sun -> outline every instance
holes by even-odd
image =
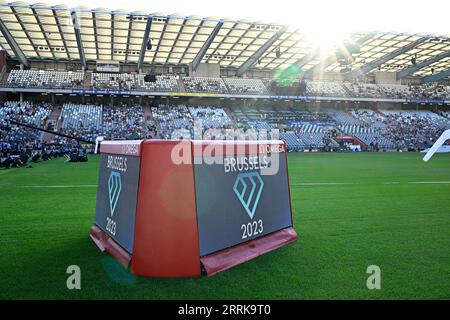
[[[329,51],[333,50],[338,47],[346,40],[350,39],[350,34],[338,26],[331,27],[326,24],[314,24],[316,25],[306,26],[303,29],[305,37],[312,47],[318,48],[324,51]]]

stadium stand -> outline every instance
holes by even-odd
[[[153,92],[181,92],[177,75],[157,75],[154,82],[145,81],[145,75],[136,73],[89,73],[68,71],[18,70],[13,69],[10,73],[4,86],[8,88],[70,89],[90,88],[98,90],[119,90]],[[300,88],[293,92],[284,92],[285,94],[306,95],[316,97],[354,98],[395,99],[416,99],[441,100],[450,99],[450,86],[440,84],[406,85],[398,85],[378,84],[359,82],[315,81],[307,80],[306,85],[306,91],[301,93]],[[261,79],[221,78],[199,77],[185,77],[180,78],[187,93],[206,93],[252,95],[264,95],[275,94],[280,88],[269,91]],[[85,79],[85,75],[90,76],[89,82]]]
[[[84,72],[73,72],[69,71],[67,72],[55,71],[33,70],[12,70],[6,82],[6,87],[13,88],[59,88],[63,89],[68,88],[83,88]]]
[[[35,104],[28,102],[6,101],[0,108],[0,119],[5,120],[9,120],[11,119],[23,123],[36,126],[44,126],[44,121],[47,119],[51,112],[51,108],[49,104],[44,103],[40,104]]]
[[[228,116],[223,109],[219,108],[203,107],[193,107],[189,107],[189,111],[192,115],[192,119],[202,125],[205,129],[212,128],[224,128],[230,125],[231,122]]]
[[[359,120],[359,119],[352,115],[352,113],[348,113],[342,110],[333,109],[329,109],[328,112],[332,118],[333,117],[339,124],[344,125],[363,125],[363,121]]]
[[[344,97],[348,95],[342,84],[337,82],[331,81],[306,81],[307,87],[307,94],[311,96],[315,96],[336,97]]]
[[[444,70],[435,71],[431,65],[405,77],[390,70],[387,61],[368,72],[343,77],[341,59],[326,67],[326,75],[318,77],[315,67],[320,67],[318,59],[313,59],[301,67],[294,62],[309,58],[312,52],[293,52],[276,55],[269,64],[265,62],[271,53],[264,54],[248,68],[247,58],[258,55],[258,45],[242,45],[223,56],[217,53],[206,55],[200,63],[207,64],[213,59],[214,68],[192,68],[193,48],[201,48],[204,42],[195,35],[199,32],[206,37],[213,32],[209,25],[180,29],[180,36],[191,40],[188,46],[184,40],[166,44],[164,50],[155,50],[151,61],[148,54],[138,57],[138,52],[123,52],[119,47],[131,48],[130,35],[138,23],[130,23],[128,32],[115,25],[105,32],[113,36],[109,61],[99,63],[99,51],[106,51],[96,37],[81,37],[88,57],[84,62],[73,57],[61,47],[54,47],[54,40],[47,43],[47,48],[35,48],[24,43],[34,43],[30,37],[47,38],[37,18],[27,22],[34,30],[33,34],[26,34],[19,44],[27,61],[14,53],[2,33],[0,41],[6,55],[1,70],[0,90],[3,94],[0,109],[1,140],[43,143],[52,138],[35,130],[19,127],[11,123],[12,120],[87,140],[93,140],[100,135],[108,139],[172,138],[183,135],[180,129],[192,138],[195,124],[201,124],[204,129],[213,128],[224,134],[229,129],[238,129],[249,132],[257,130],[270,132],[268,138],[274,138],[276,129],[291,151],[322,150],[341,146],[337,141],[339,137],[356,138],[366,150],[390,149],[417,150],[429,146],[443,130],[450,127],[450,89],[448,77],[433,79]],[[391,49],[377,45],[371,39],[352,54],[351,62],[363,62],[365,57],[380,56],[391,53]],[[24,15],[21,4],[5,3],[3,15],[8,23],[5,28],[22,29],[15,6]],[[232,35],[244,25],[239,22],[223,27],[225,35],[214,45],[218,48],[235,41]],[[74,36],[57,18],[50,23],[62,39]],[[396,41],[399,49],[412,44],[403,34],[386,34]],[[169,38],[170,29],[179,28],[170,18],[161,32],[161,38]],[[283,42],[302,42],[297,32],[283,33]],[[435,52],[418,49],[417,62],[437,56]],[[33,15],[48,18],[46,14],[53,14],[52,9],[42,6]],[[267,25],[261,32],[262,39],[272,37],[267,31],[279,26]],[[72,143],[71,139],[53,138],[59,143]],[[95,21],[86,13],[86,26]],[[38,50],[49,50],[44,60]],[[132,37],[134,46],[144,43]],[[192,22],[190,17],[185,17],[185,26]],[[64,7],[57,12],[71,14]],[[116,13],[107,13],[113,20]],[[84,34],[90,34],[91,30],[83,30]]]
[[[435,83],[431,83],[427,84],[410,86],[409,94],[410,93],[409,98],[422,99],[429,99],[444,100],[449,98],[450,94],[450,87],[441,84]]]
[[[450,119],[450,111],[438,111],[438,115],[439,114],[444,118]]]
[[[356,82],[351,84],[346,84],[347,89],[348,87],[348,92],[350,92],[352,97],[365,98],[378,98],[382,97],[378,86],[374,84],[360,83]]]
[[[285,131],[287,132],[282,132],[279,134],[279,138],[285,142],[288,147],[290,151],[300,151],[304,150],[307,146],[305,143],[295,132],[291,131]]]
[[[70,104],[69,103],[63,105],[60,117],[62,121],[62,132],[72,136],[82,138],[87,140],[94,141],[97,136],[101,135],[102,131],[102,111],[103,107],[98,105],[92,105]]]
[[[156,75],[156,82],[151,82],[145,81],[145,75],[141,74],[134,74],[134,80],[131,85],[131,90],[139,90],[155,92],[178,92],[180,91],[177,79],[177,77],[169,75]]]
[[[166,139],[170,139],[172,136],[172,132],[176,129],[182,129],[187,130],[187,132],[191,133],[193,120],[191,114],[188,109],[185,105],[172,106],[166,105],[159,105],[159,107],[151,107],[151,119],[156,123],[157,131],[157,138]]]
[[[351,110],[351,114],[356,118],[360,120],[364,125],[365,127],[380,128],[385,128],[387,125],[387,120],[385,115],[384,115],[380,112],[376,110],[367,109],[361,108],[363,109],[355,109]]]
[[[224,81],[228,88],[230,93],[235,94],[249,94],[264,95],[269,93],[268,89],[265,86],[262,80],[258,79],[249,79],[229,78],[225,78]]]
[[[380,97],[390,98],[395,99],[399,99],[406,98],[411,96],[410,87],[409,87],[405,85],[387,85],[383,84],[377,86],[377,93],[378,91]]]
[[[108,139],[139,139],[144,137],[169,139],[174,137],[174,131],[181,129],[192,138],[194,123],[200,124],[204,130],[211,128],[222,130],[222,138],[226,137],[227,129],[264,130],[268,132],[268,138],[272,138],[272,130],[279,130],[279,138],[285,141],[290,151],[300,151],[313,148],[321,150],[329,145],[338,145],[332,138],[338,134],[356,137],[370,149],[375,146],[382,149],[422,149],[430,146],[443,130],[450,127],[449,111],[434,112],[427,110],[365,109],[364,108],[344,110],[332,109],[324,109],[320,112],[306,108],[273,107],[263,106],[224,108],[207,106],[177,105],[162,105],[151,107],[148,118],[144,118],[144,109],[141,105],[121,104],[116,106],[66,103],[60,107],[44,103],[8,101],[2,104],[0,110],[1,126],[5,127],[11,119],[42,128],[47,126],[49,117],[53,110],[62,108],[57,122],[61,124],[57,131],[90,141],[101,135]],[[15,139],[21,141],[39,142],[43,139],[36,131],[10,126],[8,135],[3,131],[2,140],[11,142]]]
[[[51,112],[51,107],[47,104],[34,104],[27,102],[5,101],[0,107],[0,144],[8,144],[8,148],[16,149],[20,145],[37,143],[40,137],[40,132],[29,128],[23,127],[9,123],[10,120],[14,120],[20,123],[39,127],[40,126],[44,127],[47,119]]]
[[[194,77],[183,77],[183,81],[185,88],[186,92],[201,93],[228,93],[227,87],[221,78],[216,78]]]
[[[175,76],[162,76],[158,75],[155,82],[145,82],[145,75],[141,74],[134,74],[100,73],[92,73],[92,83],[94,89],[103,90],[124,90],[165,92],[170,91],[178,92],[179,91],[177,79]]]
[[[104,90],[131,90],[131,86],[133,81],[133,76],[129,74],[122,74],[100,73],[92,73],[92,84],[95,89]]]
[[[109,106],[103,108],[103,112],[102,135],[109,140],[120,140],[125,139],[130,140],[141,139],[146,137],[143,108],[140,106],[132,106],[124,105],[122,106],[111,107]]]

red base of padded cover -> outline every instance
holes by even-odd
[[[294,242],[299,238],[292,226],[260,238],[246,242],[224,250],[200,258],[203,267],[208,277],[253,259],[259,256]],[[90,237],[102,252],[107,252],[126,268],[130,265],[131,255],[122,248],[101,229],[94,225],[90,231]]]
[[[95,225],[91,227],[90,234],[91,238],[97,246],[102,252],[106,251],[113,257],[122,265],[127,269],[129,265],[131,260],[131,255],[121,247],[107,234],[102,230]]]
[[[296,241],[298,237],[293,227],[289,227],[260,238],[228,248],[218,252],[205,256],[200,259],[205,270],[208,276],[211,276],[219,272],[224,271],[230,268],[255,258],[259,256]]]

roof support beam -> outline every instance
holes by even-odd
[[[0,30],[6,40],[14,53],[16,57],[22,65],[29,67],[30,66],[29,62],[17,43],[16,42],[9,31],[6,26],[3,22],[4,21],[0,20]]]
[[[247,49],[253,45],[254,45],[255,41],[266,31],[267,31],[267,27],[262,30],[260,30],[258,34],[256,36],[252,37],[252,40],[248,41],[246,45],[242,44],[241,48],[240,49],[240,53],[236,56],[235,60],[239,60],[243,54],[247,51]],[[266,53],[269,49],[269,48],[263,52]],[[242,66],[238,66],[237,69],[238,69]],[[254,62],[256,63],[261,57],[259,59]],[[264,54],[260,55],[262,56]],[[224,58],[223,56],[222,59]]]
[[[95,44],[96,54],[97,60],[100,60],[99,55],[99,51],[97,31],[97,20],[96,13],[94,12],[92,12],[92,19],[93,25],[94,37],[96,45]]]
[[[132,30],[133,19],[133,15],[131,14],[130,13],[129,20],[128,38],[129,39],[127,39],[125,55],[125,61],[127,64],[128,60],[128,59],[130,44],[131,39],[130,38]]]
[[[225,41],[230,35],[234,29],[238,24],[238,22],[235,22],[232,27],[230,27],[228,31],[223,37],[221,44],[225,43]],[[218,49],[219,46],[220,48],[220,44],[215,48],[214,48],[212,52],[206,60],[206,63],[209,63],[214,54],[215,56],[216,52],[220,55],[220,53]],[[239,39],[236,43],[236,41],[231,45],[230,50],[234,48],[235,44],[241,40],[241,38],[239,38]],[[245,35],[246,32],[244,32],[242,36]],[[227,54],[229,51],[228,49]],[[219,64],[221,62],[220,60]]]
[[[190,48],[193,42],[194,42],[195,36],[203,26],[204,22],[202,19],[197,27],[195,32],[193,33],[191,38],[187,46],[187,48]],[[179,64],[181,64],[187,53],[187,50],[184,50],[180,59],[179,60]]]
[[[111,47],[110,60],[113,61],[114,59],[114,51],[115,29],[115,15],[112,13],[110,14],[111,18],[110,22],[111,24],[111,38],[110,36]],[[129,40],[130,39],[126,40],[129,41]]]
[[[219,49],[220,45],[213,50],[213,53],[209,55],[209,56],[206,62],[208,63],[212,56],[216,55],[216,51],[218,56],[220,56],[219,64],[221,64],[224,58],[228,56],[229,53],[235,50],[239,50],[240,49],[237,49],[238,44],[239,44],[243,45],[241,41],[245,38],[250,31],[252,31],[251,26],[250,24],[247,29],[239,36],[237,41],[233,40],[234,41],[232,45],[227,49],[225,53],[219,51]],[[223,40],[227,39],[229,35],[233,32],[234,28],[238,25],[238,22],[234,24],[233,28],[229,30],[229,31],[223,39]],[[240,53],[236,56],[234,60],[235,60],[240,57],[241,53],[242,54],[242,50],[240,50]],[[259,31],[258,36],[263,32],[264,31]],[[229,66],[233,63],[231,62],[230,62]]]
[[[147,16],[147,21],[146,25],[142,42],[141,49],[138,62],[138,70],[142,70],[143,65],[145,57],[148,41],[150,40],[149,37],[151,29],[153,17],[150,15]]]
[[[55,9],[52,9],[52,13],[54,18],[55,19],[59,34],[59,36],[60,36],[64,46],[66,55],[67,55],[67,59],[70,61],[72,60],[70,55],[66,41],[64,37],[64,33],[63,33],[59,19]]]
[[[165,33],[169,24],[171,17],[167,17],[165,21],[162,29],[160,38],[158,39],[158,43],[155,50],[152,61],[152,64],[156,64],[155,63],[160,47],[161,43],[164,39]]]
[[[196,71],[207,51],[217,35],[223,25],[223,21],[221,21],[217,23],[217,24],[195,57],[192,63],[192,71]]]
[[[266,64],[263,68],[268,68],[268,66],[278,59],[276,58],[269,58],[269,56],[274,50],[271,51],[266,53],[265,56],[262,57],[262,59],[268,58],[272,60]],[[301,39],[299,39],[291,44],[285,51],[286,52],[290,51],[293,48],[298,45],[301,41]],[[279,62],[277,68],[285,62],[289,60],[295,53],[290,54],[290,58],[285,58],[283,62]],[[281,47],[286,42],[290,41],[290,37],[286,37],[280,44],[279,46]],[[296,33],[300,31],[298,29],[293,32],[294,33]]]
[[[52,55],[53,59],[56,59],[55,55],[51,46],[48,38],[43,26],[42,25],[39,16],[34,7],[31,8],[31,9],[34,15],[41,32],[42,32],[43,35],[48,48],[49,48],[49,50]]]
[[[427,60],[425,60],[421,62],[411,66],[397,73],[397,79],[399,80],[418,71],[419,70],[430,65],[450,56],[450,51],[449,51],[442,53]]]
[[[22,20],[22,18],[23,14],[19,14],[16,9],[15,7],[10,7],[11,10],[17,20],[20,27],[21,28],[17,31],[24,31],[22,32],[26,35],[21,39],[24,39],[28,41],[31,45],[33,49],[33,53],[35,53],[39,58],[43,58],[39,50],[38,49],[38,45],[35,45],[35,43],[36,39],[30,36],[30,35]],[[21,38],[22,37],[15,36],[14,38],[17,43],[17,40]],[[10,33],[11,31],[15,31],[17,30],[9,29]],[[25,49],[21,51],[25,53]]]
[[[343,78],[346,80],[350,80],[358,76],[367,74],[369,72],[385,63],[394,58],[411,50],[429,39],[429,37],[422,37],[415,41],[410,43],[409,44],[398,49],[375,60],[360,67],[359,69],[343,74]]]
[[[180,37],[183,33],[183,31],[186,26],[186,24],[188,20],[187,18],[184,18],[181,26],[179,29],[170,51],[167,56],[164,64],[167,65],[172,56],[174,47],[176,47],[177,43],[178,42]]]
[[[441,80],[450,76],[450,69],[447,69],[447,70],[421,78],[421,83],[424,84]]]
[[[250,69],[267,50],[285,33],[286,29],[287,28],[282,28],[277,32],[265,43],[246,61],[240,66],[236,72],[236,76],[241,76]]]
[[[72,22],[74,27],[74,31],[76,39],[81,66],[84,68],[86,67],[86,60],[84,50],[82,43],[82,39],[81,36],[79,18],[78,20],[77,12],[74,10],[71,11]]]

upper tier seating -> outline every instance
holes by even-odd
[[[221,78],[189,77],[183,77],[183,81],[186,92],[199,93],[219,93],[223,94],[228,93],[227,87]]]
[[[131,90],[131,85],[133,81],[133,75],[120,73],[92,73],[92,84],[95,89],[104,90]]]
[[[245,94],[260,95],[264,95],[269,93],[262,80],[258,79],[251,79],[229,78],[223,78],[228,88],[230,93],[235,94]]]
[[[141,74],[105,73],[92,73],[92,81],[94,89],[103,90],[125,90],[142,91],[165,92],[169,91],[178,92],[179,90],[177,79],[175,76],[156,76],[156,82],[145,82],[145,75]]]
[[[12,70],[5,81],[5,87],[10,88],[63,89],[88,89],[122,91],[167,92],[180,92],[183,85],[186,92],[199,93],[233,94],[238,95],[267,95],[271,94],[290,95],[303,95],[323,97],[393,99],[450,100],[450,86],[439,83],[433,83],[417,85],[383,84],[366,83],[358,81],[347,82],[341,81],[335,81],[309,80],[301,81],[303,87],[299,88],[299,79],[293,80],[295,84],[287,87],[281,93],[283,85],[273,87],[274,81],[256,79],[205,77],[182,77],[175,75],[156,75],[154,82],[145,81],[145,75],[136,73],[104,73],[98,72],[86,73],[79,71],[16,70]],[[268,81],[270,91],[263,81]]]
[[[345,84],[352,96],[360,98],[377,98],[382,97],[382,96],[377,85],[376,84],[372,84],[358,83],[354,82],[356,83],[349,83]]]
[[[76,88],[83,88],[84,72],[74,72],[70,71],[66,72],[58,71],[30,70],[12,70],[8,77],[6,84],[6,87],[17,88],[59,88],[63,89]]]
[[[327,81],[306,81],[307,87],[307,94],[310,96],[316,96],[337,97],[346,97],[346,92],[341,82]]]
[[[450,86],[445,86],[441,84],[437,83],[429,83],[427,84],[410,86],[409,93],[410,91],[410,98],[417,99],[429,99],[442,100],[449,99],[450,95]]]
[[[132,90],[139,90],[157,92],[178,92],[180,91],[177,79],[177,77],[168,75],[156,75],[156,82],[146,82],[144,79],[145,75],[141,74],[134,74],[134,81],[132,84]]]
[[[378,92],[380,97],[390,98],[395,99],[403,99],[409,96],[411,96],[410,88],[408,86],[404,85],[393,85],[379,84],[378,87]]]

